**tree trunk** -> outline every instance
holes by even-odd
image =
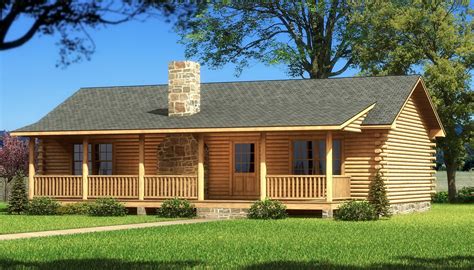
[[[448,192],[449,202],[454,203],[456,199],[456,188],[455,179],[457,167],[455,162],[450,162],[446,160],[445,161],[446,168],[447,172],[448,190]]]

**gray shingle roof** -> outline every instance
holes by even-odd
[[[382,125],[391,124],[420,76],[387,76],[385,77],[365,77],[301,80],[288,80],[212,83],[202,83],[201,88],[201,112],[193,116],[179,117],[167,117],[167,85],[82,88],[36,123],[22,128],[16,131],[51,131],[149,129],[184,128],[299,126],[340,125],[374,103],[376,104],[364,121],[362,125]]]

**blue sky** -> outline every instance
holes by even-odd
[[[176,42],[180,39],[172,30],[171,25],[159,20],[151,20],[146,22],[132,22],[89,32],[95,41],[96,51],[91,60],[71,65],[65,69],[57,68],[55,64],[59,58],[58,48],[55,44],[59,38],[48,36],[36,36],[24,46],[0,53],[0,130],[13,130],[34,122],[38,120],[80,88],[90,86],[161,84],[167,83],[167,63],[173,60],[184,60],[184,47]],[[270,67],[259,64],[255,64],[243,72],[239,78],[234,77],[234,67],[229,65],[220,70],[209,70],[204,66],[201,71],[202,82],[246,80],[281,79],[288,78],[283,67]],[[31,22],[27,20],[21,20],[9,34],[11,38],[22,34]],[[349,70],[341,76],[354,76],[355,70]]]

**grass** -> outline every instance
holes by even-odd
[[[38,216],[16,215],[10,215],[6,214],[6,203],[0,203],[0,234],[40,231],[62,229],[66,229],[101,226],[111,225],[128,224],[152,222],[167,220],[156,216],[145,216],[129,215],[122,217],[97,217],[74,215],[52,216]]]
[[[246,269],[403,269],[474,269],[474,235],[472,231],[474,224],[474,205],[435,205],[431,211],[424,213],[396,216],[391,219],[372,222],[340,222],[329,220],[296,218],[274,221],[240,220],[122,231],[0,242],[0,269],[172,269],[177,268]]]
[[[459,189],[466,186],[474,186],[474,171],[465,172],[463,171],[457,171],[456,174],[456,185],[458,189]],[[436,174],[436,191],[447,191],[448,189],[447,182],[447,178],[446,171],[438,171]]]

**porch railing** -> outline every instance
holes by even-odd
[[[351,180],[350,176],[340,175],[334,175],[333,178],[333,198],[336,199],[349,199],[351,198],[351,194],[350,190],[351,186]]]
[[[325,197],[326,189],[326,177],[323,175],[269,175],[267,178],[267,196],[274,199],[317,199]]]
[[[327,185],[326,176],[324,175],[267,175],[267,195],[269,198],[286,200],[299,199],[321,199],[326,198]],[[333,175],[333,199],[346,199],[350,198],[350,176],[338,175]]]
[[[40,197],[46,196],[50,197],[67,198],[82,198],[82,176],[60,175],[51,175],[47,176],[43,175],[39,175],[34,177],[34,195]]]
[[[132,175],[89,175],[88,178],[88,196],[92,198],[103,197],[131,198],[138,198],[138,176]]]
[[[144,182],[145,186],[145,199],[150,199],[169,198],[176,197],[193,199],[197,199],[197,176],[193,175],[160,175],[156,176],[145,176]]]

